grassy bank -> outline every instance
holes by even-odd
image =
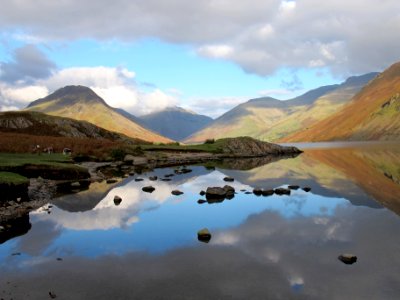
[[[1,184],[8,185],[24,185],[29,183],[29,179],[25,177],[15,173],[9,172],[0,172],[0,186]]]
[[[81,179],[90,177],[87,170],[81,167],[74,165],[70,157],[60,154],[43,154],[39,155],[35,154],[28,154],[0,153],[0,172],[6,172],[15,173],[29,178],[41,176],[41,177],[51,179]]]
[[[189,152],[202,152],[213,153],[217,154],[223,152],[223,148],[225,144],[225,139],[220,139],[220,140],[205,142],[207,143],[192,145],[169,144],[154,145],[156,144],[150,145],[141,145],[141,148],[145,151],[166,151]]]

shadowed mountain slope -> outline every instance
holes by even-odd
[[[145,115],[138,118],[145,127],[174,140],[182,140],[197,131],[200,130],[212,122],[212,118],[189,111],[179,107],[169,107],[161,111]]]

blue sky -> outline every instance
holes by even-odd
[[[341,82],[349,76],[382,70],[399,59],[395,44],[400,36],[400,6],[396,0],[388,0],[378,6],[371,0],[355,0],[351,5],[342,0],[327,4],[312,0],[292,1],[270,0],[251,0],[247,3],[223,0],[209,0],[193,3],[181,0],[169,1],[154,0],[125,2],[116,0],[112,7],[105,0],[83,3],[74,0],[64,1],[55,5],[53,1],[41,0],[34,5],[29,1],[11,1],[5,1],[0,14],[0,110],[18,109],[30,102],[68,84],[81,84],[91,87],[111,105],[123,108],[137,115],[148,113],[168,106],[177,105],[216,117],[236,105],[252,98],[270,96],[280,99],[289,99],[317,87]]]

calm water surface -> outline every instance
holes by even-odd
[[[53,200],[49,215],[46,206],[32,213],[18,225],[28,233],[7,240],[3,237],[0,247],[0,299],[50,299],[49,292],[54,293],[58,299],[400,299],[400,147],[392,146],[341,147],[337,149],[310,149],[298,157],[270,162],[257,159],[218,164],[214,170],[203,166],[190,166],[191,173],[173,176],[170,182],[147,180],[152,174],[160,177],[173,172],[173,169],[162,169],[128,178],[113,186],[102,183],[92,184],[89,190]],[[238,192],[233,199],[211,204],[198,204],[199,192],[210,186],[224,186],[224,176],[232,176],[236,180],[231,184]],[[311,192],[293,191],[290,196],[258,197],[243,191],[252,191],[254,187],[268,188],[285,187],[290,184],[312,187]],[[336,258],[343,253],[357,254],[358,260],[354,265],[345,265]],[[211,231],[212,239],[208,244],[197,241],[197,231],[205,227]],[[152,184],[156,189],[152,194],[144,193],[140,188]],[[124,200],[117,207],[112,200],[116,194]],[[180,196],[170,195],[175,188],[185,192]],[[134,182],[135,177],[145,178],[143,182]]]

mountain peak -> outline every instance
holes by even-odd
[[[100,103],[104,105],[108,106],[108,104],[90,88],[85,86],[79,85],[69,85],[64,87],[57,90],[51,94],[45,97],[32,102],[28,106],[28,108],[42,104],[47,102],[56,101],[59,106],[64,106],[69,105],[80,102],[85,103]]]

